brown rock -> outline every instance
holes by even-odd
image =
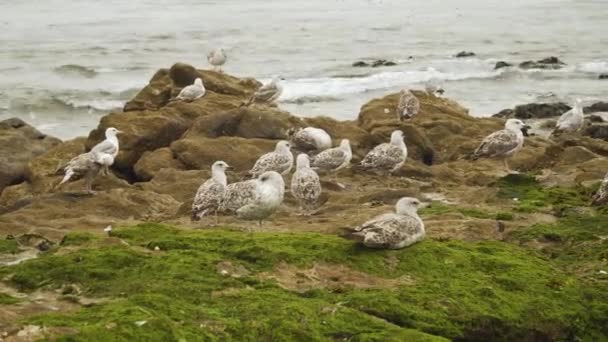
[[[149,151],[145,152],[135,165],[134,170],[139,181],[149,181],[161,170],[166,168],[173,169],[184,169],[184,165],[174,157],[172,151],[167,147],[161,148],[154,151]]]
[[[156,222],[172,217],[178,211],[180,203],[168,195],[164,195],[153,192],[133,189],[113,189],[109,191],[102,191],[95,195],[88,195],[80,193],[59,193],[40,196],[36,198],[28,205],[16,211],[10,212],[0,216],[0,234],[8,234],[37,233],[58,242],[66,232],[73,229],[100,231],[108,225],[119,222],[142,221],[150,220]]]
[[[238,171],[245,171],[250,169],[258,158],[263,154],[273,150],[276,144],[275,140],[255,139],[248,139],[237,137],[221,137],[217,138],[193,138],[181,139],[171,145],[171,150],[179,161],[181,161],[187,168],[207,170],[214,161],[223,160]]]
[[[65,142],[50,149],[43,154],[29,161],[26,167],[26,179],[31,184],[33,193],[45,193],[50,191],[60,180],[63,172],[62,168],[73,158],[82,153],[86,152],[85,147],[86,138],[77,138]]]
[[[18,183],[25,179],[25,171],[27,162],[31,159],[43,153],[54,146],[58,145],[61,141],[60,140],[46,135],[40,132],[20,119],[16,118],[12,118],[0,122],[0,194],[6,186]]]

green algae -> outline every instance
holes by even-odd
[[[440,215],[450,213],[459,213],[466,217],[469,217],[483,219],[492,219],[504,221],[510,221],[514,219],[513,213],[503,212],[490,212],[476,208],[455,206],[453,205],[449,205],[439,202],[433,202],[429,207],[421,209],[420,213],[424,218],[425,216]]]
[[[0,305],[7,305],[14,304],[20,302],[20,299],[14,297],[8,294],[4,293],[0,293]]]
[[[61,241],[60,246],[76,246],[85,245],[98,239],[94,234],[85,232],[71,232],[66,234]]]
[[[365,249],[349,241],[333,236],[310,233],[247,233],[222,230],[187,231],[156,224],[144,224],[134,227],[113,230],[112,236],[122,239],[132,246],[90,246],[66,253],[47,254],[15,266],[1,268],[0,273],[14,286],[25,291],[41,288],[59,288],[68,284],[77,284],[85,296],[108,298],[112,300],[66,314],[54,313],[28,318],[29,323],[51,326],[66,326],[77,330],[68,340],[233,340],[237,341],[282,340],[427,341],[447,339],[460,340],[565,339],[599,335],[596,316],[603,312],[601,307],[590,307],[580,282],[529,250],[502,242],[484,242],[474,243],[427,240],[406,249],[395,251]],[[395,288],[365,288],[315,289],[302,293],[287,290],[270,280],[257,276],[261,272],[270,272],[282,262],[305,268],[317,263],[338,264],[381,278],[410,277],[412,283]],[[219,275],[216,265],[224,261],[243,266],[252,273],[238,277]]]
[[[6,239],[4,240],[0,240],[0,254],[15,254],[19,252],[20,250],[19,246],[16,240],[12,239]]]
[[[527,213],[531,213],[545,208],[549,208],[558,213],[566,208],[575,207],[580,207],[589,205],[589,191],[591,190],[582,187],[576,188],[553,187],[545,188],[530,175],[524,174],[511,174],[501,179],[495,184],[498,188],[497,198],[513,200],[514,204],[514,210],[520,212]]]

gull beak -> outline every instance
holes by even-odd
[[[226,166],[226,170],[233,170],[234,168],[232,166],[228,165]]]
[[[430,208],[431,207],[431,203],[429,202],[421,202],[419,206],[420,209],[426,208]]]
[[[117,130],[117,134],[122,134],[123,132],[124,131]]]

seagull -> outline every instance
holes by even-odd
[[[418,199],[410,197],[404,197],[399,200],[395,206],[395,213],[388,213],[380,215],[368,221],[362,225],[350,230],[345,236],[361,242],[366,246],[372,248],[395,249],[400,249],[411,245],[422,240],[425,236],[425,229],[424,224],[416,211],[423,206]]]
[[[343,139],[338,147],[328,149],[323,151],[312,158],[311,164],[314,169],[323,172],[331,172],[336,173],[349,165],[352,158],[352,152],[349,140],[347,139]],[[336,183],[337,181],[337,173],[336,175]]]
[[[598,190],[595,195],[594,195],[592,204],[595,205],[603,205],[608,204],[608,174],[607,172]]]
[[[582,104],[582,99],[576,99],[573,108],[561,115],[557,122],[555,130],[550,134],[553,136],[559,135],[559,133],[566,132],[575,132],[580,130],[583,126],[584,120]]]
[[[276,211],[283,201],[285,184],[281,175],[274,171],[267,171],[262,174],[256,179],[235,183],[229,185],[225,199],[222,205],[222,210],[235,213],[238,218],[245,220],[256,220],[260,226],[263,220]]]
[[[524,124],[524,122],[518,119],[508,119],[505,124],[505,129],[493,133],[484,138],[479,147],[474,151],[472,159],[476,160],[483,157],[487,158],[500,159],[503,161],[505,169],[509,173],[514,173],[510,168],[507,160],[515,154],[522,148],[524,141],[524,137],[522,129],[529,129],[530,127]]]
[[[283,79],[275,75],[269,83],[260,87],[244,105],[247,106],[251,105],[253,103],[259,103],[261,102],[272,103],[278,99],[282,93],[283,89],[279,82]]]
[[[220,49],[215,49],[210,52],[207,56],[207,58],[208,62],[212,65],[214,70],[221,72],[222,72],[221,66],[225,64],[227,60],[227,56],[223,48],[218,48]]]
[[[297,149],[301,150],[306,152],[311,151],[319,152],[331,148],[332,143],[331,136],[324,130],[319,128],[311,127],[307,127],[305,128],[300,128],[291,136],[291,140]]]
[[[433,78],[429,79],[425,84],[425,89],[428,95],[430,95],[434,97],[439,97],[439,96],[444,94],[444,90],[441,85],[441,81],[437,78]]]
[[[92,183],[95,178],[103,167],[107,167],[113,164],[114,158],[108,154],[102,154],[100,155],[92,152],[88,152],[79,155],[68,162],[63,169],[64,177],[57,186],[58,187],[71,180],[75,177],[85,177],[85,191],[89,193],[95,193],[92,189]]]
[[[289,173],[293,165],[293,155],[290,150],[290,145],[288,141],[281,140],[277,143],[274,151],[262,155],[256,162],[253,167],[247,174],[253,177],[256,177],[267,171],[275,171],[285,175]]]
[[[403,131],[397,130],[391,133],[391,138],[389,143],[383,143],[377,146],[368,153],[361,162],[360,164],[363,169],[372,170],[383,173],[391,173],[399,169],[404,163],[407,157],[407,148],[404,141]]]
[[[411,91],[407,90],[401,90],[399,102],[396,111],[397,118],[401,121],[405,121],[406,119],[410,119],[414,116],[418,114],[420,108],[420,104],[418,99],[414,95]]]
[[[298,202],[301,209],[304,209],[308,211],[313,209],[317,206],[319,198],[322,192],[320,180],[318,175],[310,166],[309,156],[306,154],[299,154],[296,161],[297,166],[291,181],[291,193]]]
[[[115,158],[118,154],[119,150],[119,144],[117,136],[121,132],[114,127],[106,128],[105,134],[106,139],[96,145],[88,152],[79,155],[70,160],[67,164],[58,170],[58,174],[63,168],[64,177],[57,186],[57,188],[76,177],[85,177],[85,190],[89,193],[94,193],[92,189],[92,183],[95,178],[102,169],[107,176],[109,168],[114,162]]]
[[[105,134],[106,139],[93,147],[90,152],[97,155],[100,163],[104,166],[104,173],[107,175],[109,172],[109,166],[111,166],[119,152],[119,142],[116,134],[123,133],[112,126],[106,129]],[[108,156],[103,156],[106,154],[112,156],[111,160]]]
[[[217,214],[220,204],[224,197],[227,186],[227,179],[225,173],[229,166],[225,161],[216,161],[211,168],[211,178],[205,181],[198,189],[192,205],[192,213],[191,217],[192,221],[197,221],[212,211],[216,214],[216,225],[217,223]]]
[[[191,102],[204,96],[206,91],[201,78],[196,78],[193,84],[185,87],[179,93],[176,98],[178,100],[182,100],[186,102]]]

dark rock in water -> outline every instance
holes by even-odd
[[[505,109],[498,113],[493,115],[493,117],[527,119],[535,119],[555,117],[561,115],[572,108],[565,103],[559,102],[557,103],[534,103],[516,106],[514,109]]]
[[[374,67],[388,66],[392,66],[396,65],[396,63],[391,61],[381,59],[373,62],[371,66]]]
[[[583,113],[588,114],[599,112],[608,112],[608,102],[598,102],[583,108]]]
[[[357,61],[352,64],[353,67],[368,67],[369,65],[369,64],[363,61]]]
[[[397,65],[395,62],[383,59],[378,59],[370,63],[363,61],[358,61],[353,63],[352,66],[355,67],[378,67],[389,66],[393,66]]]
[[[33,158],[43,153],[52,147],[61,143],[59,139],[45,135],[18,118],[11,118],[6,120],[0,121],[0,193],[3,191],[4,187],[21,182],[25,179],[25,168],[28,161]]]
[[[471,57],[477,55],[473,52],[467,51],[462,51],[453,56],[457,58]]]
[[[600,74],[598,77],[598,79],[602,80],[603,79],[608,79],[608,73],[602,73],[604,74]]]
[[[601,139],[605,141],[608,141],[608,125],[606,124],[596,124],[588,126],[583,130],[583,135],[598,139]]]
[[[597,115],[590,115],[588,118],[589,121],[593,123],[600,123],[604,122],[604,120],[601,116]]]
[[[509,67],[513,65],[509,63],[504,61],[498,61],[495,65],[494,70],[501,69],[499,68]]]
[[[563,62],[556,57],[552,56],[536,61],[525,61],[519,64],[519,67],[523,69],[559,69],[563,67],[563,66],[567,64]]]

